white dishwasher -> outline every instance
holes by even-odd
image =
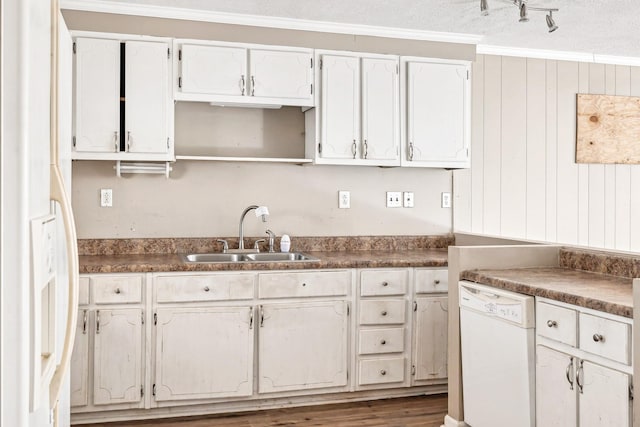
[[[469,282],[461,281],[459,285],[459,292],[464,418],[465,423],[472,427],[535,427],[535,340],[534,297],[527,296]]]

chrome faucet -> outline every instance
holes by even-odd
[[[274,248],[275,234],[269,229],[268,229],[264,232],[269,235],[268,239],[269,251],[271,253],[275,252]]]
[[[245,217],[248,212],[252,210],[256,210],[256,216],[261,216],[263,222],[266,222],[267,217],[269,214],[267,207],[263,206],[252,205],[245,208],[240,217],[239,226],[239,237],[238,250],[244,250],[244,237],[243,222]]]

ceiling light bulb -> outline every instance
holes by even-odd
[[[485,16],[489,14],[489,9],[487,0],[480,0],[480,5],[481,15]]]
[[[520,3],[520,17],[519,22],[525,22],[529,21],[527,11],[527,6],[525,2],[524,1]]]
[[[558,27],[555,22],[552,16],[552,12],[550,10],[549,13],[546,17],[546,22],[548,26],[549,30],[548,30],[550,33],[553,32],[558,29]]]

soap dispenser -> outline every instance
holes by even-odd
[[[285,234],[281,236],[280,243],[280,248],[281,252],[289,252],[290,248],[291,241],[289,235]]]

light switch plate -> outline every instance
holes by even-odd
[[[403,206],[406,208],[413,208],[414,206],[414,193],[412,192],[404,192],[403,195]]]
[[[403,207],[402,206],[402,192],[386,192],[386,207],[391,208]]]
[[[350,207],[350,192],[348,191],[339,191],[339,206],[337,206],[341,209],[349,209]]]

